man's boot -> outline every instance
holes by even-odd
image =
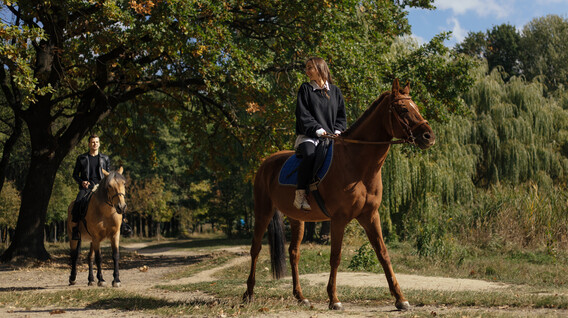
[[[129,237],[132,233],[132,229],[128,224],[123,221],[121,225],[120,232],[123,237]]]
[[[81,238],[79,230],[79,226],[77,223],[76,225],[72,227],[71,239],[74,240],[80,240]]]
[[[296,189],[295,196],[294,205],[297,209],[306,211],[310,211],[311,207],[307,201],[307,197],[306,190],[302,189],[298,189],[297,191]]]

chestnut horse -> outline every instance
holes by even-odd
[[[312,210],[308,212],[297,209],[293,206],[295,187],[279,185],[278,176],[284,162],[294,153],[290,151],[280,151],[270,156],[262,163],[257,172],[254,184],[254,200],[255,224],[251,250],[251,264],[246,291],[243,296],[243,301],[252,301],[255,282],[255,271],[263,235],[270,223],[269,233],[281,224],[280,211],[287,216],[291,227],[291,238],[289,253],[293,283],[293,293],[299,302],[309,305],[309,301],[303,295],[299,280],[298,264],[300,256],[299,248],[304,234],[304,222],[331,221],[331,251],[330,262],[331,270],[327,287],[330,309],[339,310],[343,309],[336,292],[336,277],[341,258],[341,250],[345,227],[352,219],[356,219],[364,229],[371,244],[384,270],[391,294],[396,298],[395,307],[401,310],[409,309],[410,305],[404,296],[395,276],[381,231],[380,217],[378,211],[382,197],[381,168],[387,156],[391,144],[403,142],[392,140],[396,137],[425,149],[435,144],[435,136],[427,121],[424,120],[409,94],[409,84],[402,89],[397,78],[392,84],[392,91],[383,93],[350,128],[335,140],[331,167],[318,187],[327,207],[330,217],[324,214],[313,199],[311,203]],[[284,260],[283,235],[281,231],[279,235],[269,236],[269,240],[274,277],[278,278],[284,275],[285,264],[276,265],[278,259]],[[281,241],[281,247],[278,248],[275,241]]]
[[[88,277],[88,286],[94,285],[93,264],[93,256],[96,262],[97,272],[98,286],[105,286],[106,284],[103,278],[101,267],[101,257],[100,242],[107,238],[111,241],[112,252],[112,256],[114,264],[113,281],[112,283],[113,287],[120,287],[119,270],[118,264],[119,256],[119,249],[120,229],[122,221],[122,215],[125,211],[127,206],[125,200],[125,186],[126,180],[122,174],[124,168],[120,167],[118,171],[107,172],[103,169],[104,176],[90,199],[84,221],[80,221],[79,228],[81,239],[77,240],[72,240],[71,236],[72,222],[72,209],[74,202],[72,202],[68,208],[68,230],[70,241],[71,271],[69,279],[69,284],[73,286],[76,282],[76,276],[77,272],[76,268],[82,240],[91,241],[88,257],[89,272]]]

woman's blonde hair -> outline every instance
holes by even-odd
[[[327,64],[323,58],[319,57],[310,57],[306,62],[306,66],[308,65],[310,61],[312,62],[320,78],[326,81],[330,84],[333,84],[332,78]]]

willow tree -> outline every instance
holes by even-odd
[[[493,222],[499,226],[508,226],[522,228],[531,221],[532,230],[542,236],[529,235],[525,237],[541,241],[545,235],[565,238],[566,228],[563,222],[556,223],[549,220],[565,220],[565,196],[565,186],[568,179],[568,160],[566,156],[568,147],[568,112],[565,106],[565,93],[555,97],[547,95],[543,84],[538,82],[527,82],[521,78],[513,77],[506,83],[497,69],[487,75],[487,65],[474,70],[476,80],[469,91],[463,95],[465,105],[471,111],[466,115],[458,116],[452,113],[445,122],[433,122],[432,126],[437,135],[436,147],[424,152],[415,152],[409,147],[392,147],[383,169],[384,191],[381,215],[388,235],[416,238],[417,243],[424,244],[427,240],[440,242],[445,234],[460,239],[471,231],[483,231],[487,235],[491,228],[475,229],[476,222]],[[499,225],[501,215],[515,211],[518,215],[507,220],[520,224]],[[527,216],[532,211],[542,212]],[[451,226],[455,231],[449,234]]]
[[[22,201],[14,240],[1,257],[4,261],[20,255],[43,259],[50,257],[43,244],[43,232],[48,204],[57,170],[64,158],[90,130],[120,104],[132,100],[134,106],[139,98],[151,92],[165,93],[172,101],[168,107],[178,101],[187,112],[186,120],[193,131],[201,131],[204,120],[211,123],[210,131],[220,128],[237,128],[236,137],[241,137],[239,131],[255,130],[258,135],[270,135],[265,125],[243,118],[266,105],[281,106],[270,114],[279,117],[288,112],[280,97],[285,88],[272,89],[271,83],[278,81],[287,70],[300,70],[307,55],[323,52],[313,48],[324,48],[336,53],[348,42],[348,50],[355,52],[361,45],[359,31],[366,30],[362,35],[374,41],[367,48],[384,47],[384,42],[410,30],[403,9],[406,4],[429,7],[432,1],[424,0],[416,2],[336,1],[228,1],[218,2],[175,0],[171,1],[149,0],[41,0],[2,1],[3,20],[0,25],[1,51],[0,85],[8,106],[13,113],[16,125],[20,119],[28,130],[31,146],[28,175],[22,190]],[[371,52],[357,55],[362,59],[351,61],[364,65],[377,65]],[[263,144],[251,141],[252,146]]]

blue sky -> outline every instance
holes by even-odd
[[[435,35],[443,31],[452,31],[452,38],[444,44],[452,47],[463,40],[469,32],[484,32],[496,25],[507,23],[513,25],[519,30],[534,18],[542,17],[552,13],[568,19],[568,0],[435,0],[436,10],[408,9],[409,13],[408,18],[414,35],[421,43],[429,40]]]

